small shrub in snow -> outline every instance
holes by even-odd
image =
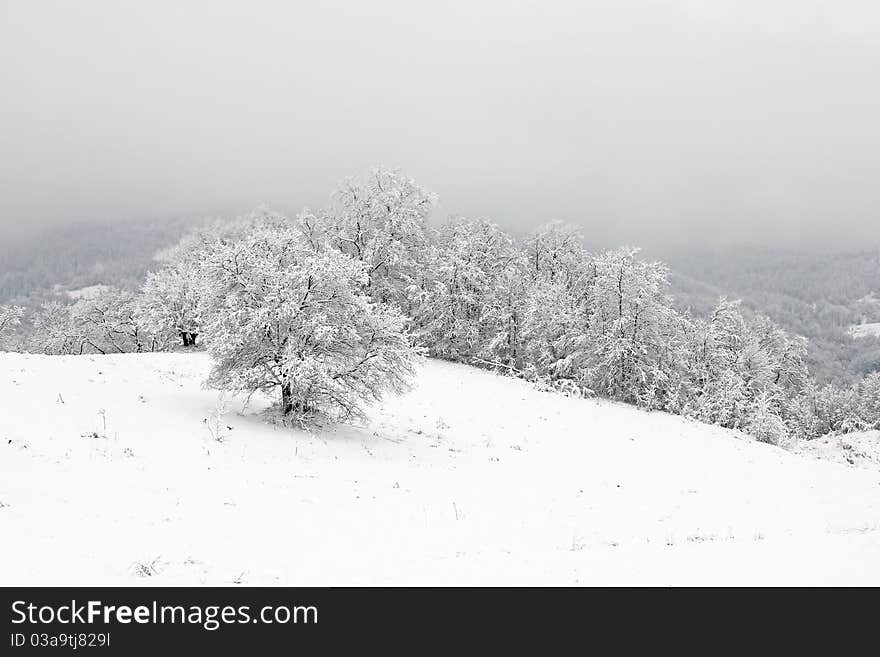
[[[230,427],[225,424],[224,417],[228,411],[228,407],[225,395],[221,392],[214,408],[203,421],[213,441],[222,443]]]
[[[136,562],[132,564],[131,569],[133,574],[138,577],[151,577],[159,574],[160,557],[157,557],[149,562]]]

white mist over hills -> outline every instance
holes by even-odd
[[[508,228],[527,230],[554,218],[579,224],[590,237],[603,244],[732,243],[850,246],[876,240],[880,138],[874,126],[880,98],[873,80],[880,56],[877,8],[868,2],[725,1],[708,3],[687,0],[555,2],[481,0],[428,6],[399,1],[298,3],[250,2],[13,2],[0,8],[0,226],[5,238],[33,227],[91,219],[241,211],[262,202],[285,209],[320,205],[342,176],[359,173],[371,165],[399,166],[441,195],[444,212],[493,219]]]

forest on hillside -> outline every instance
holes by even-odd
[[[860,258],[842,271],[840,283],[828,285],[817,263],[772,261],[766,253],[740,268],[702,266],[714,284],[670,285],[670,267],[629,247],[588,252],[578,227],[551,221],[520,239],[486,219],[453,218],[435,225],[430,219],[438,198],[397,170],[375,169],[364,177],[348,179],[332,193],[327,207],[289,217],[264,207],[233,220],[217,220],[193,226],[177,243],[152,255],[129,239],[107,251],[106,261],[92,260],[95,250],[69,260],[74,284],[92,285],[79,290],[54,286],[40,304],[40,292],[23,290],[28,305],[0,304],[0,327],[8,348],[50,354],[119,353],[206,347],[214,363],[208,385],[237,393],[280,393],[281,414],[307,422],[316,415],[341,420],[364,418],[365,403],[408,387],[421,354],[490,368],[572,396],[598,396],[742,430],[773,444],[880,426],[880,373],[848,371],[846,380],[828,386],[827,350],[808,353],[809,337],[821,347],[848,323],[875,318],[871,284],[877,258]],[[755,294],[747,303],[724,295],[724,285]],[[846,298],[848,277],[860,278],[862,298]],[[814,279],[821,296],[807,303],[803,287]],[[874,345],[876,339],[843,335],[855,345]],[[796,309],[799,302],[813,310],[809,323]],[[773,315],[801,323],[792,331]],[[774,291],[761,296],[756,277]],[[818,377],[810,368],[810,358],[823,373]],[[691,260],[690,269],[700,272],[700,260]],[[149,270],[140,285],[140,267]],[[36,271],[21,278],[40,279]]]
[[[871,372],[880,371],[880,337],[867,336],[854,339],[849,332],[850,326],[880,321],[880,248],[834,253],[799,253],[782,249],[747,247],[716,248],[704,246],[683,249],[654,249],[650,252],[670,265],[670,290],[677,309],[703,317],[708,316],[721,296],[741,300],[745,314],[764,314],[789,332],[808,338],[807,361],[813,377],[822,382],[850,383]],[[139,221],[100,221],[54,228],[22,242],[0,244],[0,303],[14,303],[33,309],[48,301],[70,302],[69,292],[96,285],[107,285],[128,291],[138,290],[149,270],[156,268],[155,254],[177,242],[190,229],[205,223],[206,219],[173,217]]]
[[[801,253],[780,249],[745,247],[719,248],[704,247],[666,252],[663,257],[671,267],[670,281],[677,306],[699,315],[709,312],[719,295],[741,299],[747,312],[765,314],[788,331],[808,338],[808,363],[814,376],[821,381],[851,382],[866,374],[880,370],[880,338],[869,336],[854,339],[850,332],[852,326],[880,322],[880,248],[834,253],[819,252]]]

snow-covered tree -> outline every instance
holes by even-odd
[[[136,316],[134,295],[114,288],[107,288],[70,304],[51,302],[44,304],[34,315],[29,347],[33,351],[50,354],[118,353],[152,351],[158,348],[157,340],[140,324]]]
[[[559,222],[554,222],[540,227],[526,240],[522,258],[524,279],[521,330],[525,367],[539,377],[548,377],[552,380],[569,380],[587,389],[586,372],[593,340],[589,334],[590,300],[588,294],[595,277],[591,256],[582,247],[582,236],[576,228]]]
[[[494,224],[487,221],[461,218],[444,225],[437,231],[435,256],[429,266],[430,285],[423,295],[418,311],[421,338],[429,347],[432,354],[447,358],[467,360],[474,356],[483,355],[499,330],[510,330],[502,316],[491,316],[495,298],[497,278],[511,263],[516,255],[509,238]]]
[[[41,305],[34,314],[32,318],[32,329],[27,342],[27,346],[30,351],[52,355],[79,354],[83,353],[86,346],[84,338],[71,313],[72,306],[55,301],[51,301]]]
[[[206,222],[180,239],[178,243],[157,253],[154,258],[161,265],[160,269],[148,273],[139,296],[137,306],[138,319],[156,338],[163,348],[170,348],[176,345],[184,347],[195,347],[202,332],[202,301],[205,285],[203,279],[202,267],[217,244],[233,241],[240,238],[255,226],[269,222],[287,222],[287,218],[262,206],[252,212],[232,220],[214,219]]]
[[[866,376],[857,386],[859,402],[859,415],[867,428],[876,429],[880,429],[880,372],[875,372]]]
[[[9,305],[4,305],[0,304],[0,347],[2,347],[4,338],[12,333],[20,324],[26,310],[21,306]]]
[[[688,353],[688,370],[694,382],[694,398],[685,404],[685,412],[703,421],[729,427],[735,427],[745,420],[750,398],[747,382],[740,371],[740,357],[747,334],[746,323],[739,309],[739,302],[722,298],[708,319],[697,321]]]
[[[152,333],[163,346],[170,347],[175,344],[185,347],[195,346],[201,330],[201,319],[200,306],[202,289],[201,266],[211,245],[218,237],[219,230],[216,222],[210,227],[203,227],[184,236],[177,244],[156,254],[155,260],[163,265],[160,270],[148,272],[138,299],[137,310],[138,318]]]
[[[71,308],[72,319],[78,326],[85,343],[99,353],[117,353],[155,351],[158,345],[156,339],[143,326],[137,316],[134,294],[113,288],[108,288],[91,297],[78,300]]]
[[[582,268],[588,258],[583,246],[583,237],[576,227],[556,221],[541,226],[532,233],[525,245],[526,270],[532,278],[566,286],[575,284],[582,275]]]
[[[850,386],[830,384],[819,386],[812,382],[806,384],[800,396],[791,402],[789,411],[791,416],[788,420],[789,425],[795,425],[798,437],[813,438],[827,434],[838,434],[875,429],[880,429],[880,373],[872,373]]]
[[[486,337],[482,345],[481,356],[484,360],[504,366],[514,371],[521,371],[525,363],[525,339],[524,335],[525,305],[527,285],[524,263],[521,252],[516,251],[505,256],[493,273],[492,281],[483,310],[483,321]]]
[[[761,441],[777,445],[783,444],[789,437],[789,430],[779,413],[779,402],[775,397],[776,390],[765,388],[758,392],[753,400],[744,424],[745,430],[751,435]]]
[[[317,412],[338,420],[362,418],[366,403],[380,399],[385,391],[402,391],[408,386],[417,352],[404,333],[404,319],[395,307],[373,303],[363,291],[367,277],[364,262],[331,248],[316,249],[295,222],[267,222],[256,225],[240,239],[216,244],[204,266],[207,294],[204,304],[207,349],[215,362],[208,382],[217,388],[250,394],[256,391],[280,394],[282,414],[304,417]]]
[[[789,336],[766,318],[758,317],[748,320],[742,314],[739,303],[722,298],[707,321],[696,324],[699,337],[692,343],[688,368],[694,378],[695,396],[685,409],[686,413],[704,421],[745,430],[763,440],[778,443],[784,435],[804,435],[809,432],[804,416],[806,384],[809,378],[804,360],[806,347],[802,339]]]
[[[593,341],[589,333],[589,312],[583,296],[574,294],[564,280],[558,278],[554,281],[542,278],[529,280],[524,296],[521,334],[526,365],[539,376],[546,376],[552,379],[574,379],[586,386],[585,376]]]
[[[664,406],[660,398],[668,392],[670,379],[677,362],[679,350],[678,324],[667,293],[668,269],[660,263],[636,259],[637,249],[624,248],[599,254],[591,263],[594,276],[587,293],[587,305],[589,309],[588,334],[591,343],[589,360],[586,364],[594,389],[619,400],[659,407]]]
[[[337,249],[364,264],[369,294],[374,301],[402,303],[407,288],[418,281],[422,258],[427,244],[426,221],[436,202],[435,196],[398,171],[376,168],[364,177],[346,180],[333,194],[330,208],[317,215],[303,214],[301,221],[309,217]]]
[[[138,304],[138,315],[141,321],[165,344],[176,342],[184,347],[196,345],[196,340],[201,331],[201,315],[200,306],[202,286],[200,276],[200,268],[195,263],[183,262],[174,262],[158,271],[148,273]]]

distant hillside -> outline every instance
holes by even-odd
[[[173,243],[201,220],[194,218],[168,218],[148,221],[109,221],[84,223],[47,230],[37,236],[13,243],[0,243],[0,302],[11,301],[31,305],[51,295],[51,290],[59,285],[67,289],[76,289],[98,284],[112,285],[123,288],[136,288],[152,264],[152,258],[156,251]]]
[[[880,288],[880,248],[850,253],[799,254],[781,250],[752,248],[716,249],[699,247],[686,251],[665,253],[661,256],[672,268],[671,282],[677,305],[699,315],[709,313],[720,295],[742,299],[745,308],[768,316],[787,330],[809,339],[809,362],[812,372],[820,381],[849,380],[867,373],[880,370],[880,338],[864,333],[864,337],[853,339],[851,326],[880,321],[880,304],[876,296]]]

